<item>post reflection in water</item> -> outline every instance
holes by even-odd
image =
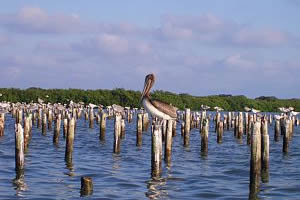
[[[17,178],[13,179],[13,184],[16,191],[16,195],[19,197],[24,197],[23,192],[27,190],[28,188],[25,182],[24,175],[24,171],[23,169],[21,170],[16,170],[16,177]]]
[[[146,192],[145,193],[146,197],[148,197],[150,199],[166,199],[168,197],[168,193],[165,187],[164,189],[165,184],[166,185],[167,178],[162,178],[158,179],[152,179],[148,181],[147,182],[147,187],[148,191]]]

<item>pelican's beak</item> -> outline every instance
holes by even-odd
[[[141,102],[143,98],[143,97],[147,95],[149,92],[151,88],[152,82],[152,80],[148,78],[147,77],[144,84],[144,88],[141,96]]]

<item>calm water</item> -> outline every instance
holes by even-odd
[[[143,136],[143,145],[140,149],[135,146],[136,136],[135,121],[130,124],[126,124],[126,136],[121,145],[121,152],[118,156],[113,154],[113,120],[107,120],[106,142],[99,142],[99,128],[96,124],[94,129],[88,129],[88,123],[82,119],[78,121],[74,144],[73,164],[72,168],[66,166],[64,159],[65,143],[61,133],[59,145],[55,146],[52,141],[53,132],[48,132],[46,136],[42,135],[40,130],[34,126],[32,139],[29,146],[29,150],[25,158],[25,183],[21,188],[13,183],[15,176],[14,165],[14,121],[8,113],[6,117],[6,127],[4,137],[0,138],[0,199],[75,199],[80,198],[80,176],[92,176],[94,184],[94,194],[88,198],[97,199],[184,199],[248,199],[250,150],[245,141],[241,144],[234,139],[232,131],[224,133],[223,144],[216,144],[216,135],[211,127],[209,138],[208,157],[202,157],[200,153],[200,136],[197,128],[191,131],[191,140],[189,148],[184,148],[179,127],[177,127],[177,135],[174,139],[172,159],[172,166],[167,169],[163,163],[163,173],[161,181],[152,181],[150,176],[151,150],[150,128]],[[276,144],[273,140],[274,131],[273,126],[269,128],[270,140],[270,176],[269,183],[263,183],[260,188],[259,199],[300,199],[300,128],[296,127],[293,139],[291,142],[288,155],[282,155],[282,139]]]

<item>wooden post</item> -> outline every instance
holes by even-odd
[[[74,141],[75,122],[75,119],[73,118],[71,118],[68,123],[68,131],[66,141],[66,146],[65,157],[65,161],[69,164],[73,163],[72,162],[72,157]]]
[[[189,146],[190,142],[190,110],[191,109],[187,108],[185,110],[185,122],[184,137],[184,146],[187,147]]]
[[[93,192],[93,182],[91,177],[81,177],[81,188],[80,193],[82,197],[85,196],[91,195]]]
[[[262,129],[262,138],[261,136],[262,142],[261,150],[262,156],[262,180],[264,183],[268,182],[269,178],[269,143],[268,126],[268,122],[266,118],[265,120],[263,120],[261,124],[262,126],[261,131]]]
[[[244,127],[243,122],[243,113],[241,112],[239,112],[238,119],[238,130],[237,137],[238,139],[242,139],[243,133],[243,125]]]
[[[149,122],[148,113],[143,113],[142,118],[143,124],[142,129],[143,127],[143,131],[147,131],[148,130]]]
[[[118,154],[119,152],[120,154],[120,142],[121,126],[121,116],[120,114],[116,114],[115,116],[114,129],[114,148],[113,152]]]
[[[275,123],[275,129],[274,138],[275,142],[278,142],[280,138],[280,120],[277,120],[276,118]]]
[[[52,120],[53,122],[52,110],[49,109],[48,114],[48,130],[51,131],[52,131]]]
[[[176,135],[176,130],[177,122],[174,120],[172,120],[172,136],[175,137]]]
[[[42,128],[42,134],[45,135],[47,131],[47,116],[45,112],[43,113]]]
[[[37,115],[38,119],[37,124],[37,128],[41,128],[42,126],[42,110],[40,107],[38,111],[38,117]]]
[[[254,122],[254,120],[253,115],[249,115],[248,129],[247,138],[247,145],[250,145],[251,143],[251,138],[252,130]]]
[[[123,139],[125,136],[125,119],[121,119],[121,138]]]
[[[223,122],[219,121],[218,124],[217,128],[218,126],[217,133],[217,143],[222,143],[223,133]]]
[[[0,116],[0,137],[4,135],[5,120],[5,113],[1,113]]]
[[[259,122],[255,122],[251,125],[253,126],[251,133],[252,142],[251,145],[251,151],[250,170],[250,185],[249,183],[250,195],[248,196],[256,195],[259,190],[260,181],[261,167],[261,123]]]
[[[174,120],[168,120],[167,123],[167,129],[165,143],[165,154],[164,158],[167,164],[167,166],[170,166],[171,162],[172,146],[172,127],[173,123],[172,121]]]
[[[90,108],[89,111],[89,128],[94,128],[94,115],[93,108]]]
[[[23,113],[22,109],[18,109],[17,112],[16,123],[18,123],[22,124],[22,123],[23,119],[22,121],[23,117]]]
[[[106,122],[106,119],[107,115],[103,110],[101,113],[100,129],[100,140],[103,141],[105,140]]]
[[[289,143],[289,133],[290,135],[289,131],[289,128],[290,120],[288,119],[285,120],[284,129],[283,144],[283,151],[284,153],[288,153]]]
[[[136,140],[136,146],[142,146],[142,129],[143,125],[142,122],[142,118],[143,114],[142,113],[138,113],[137,116],[137,125]]]
[[[24,170],[24,135],[22,126],[20,123],[16,123],[18,124],[15,124],[15,167],[17,176],[16,179],[22,178],[23,173],[22,173]]]
[[[220,121],[220,117],[221,117],[219,112],[216,113],[215,124],[215,132],[217,132],[219,123]]]
[[[181,136],[184,137],[185,126],[185,122],[181,122]]]
[[[203,121],[203,125],[201,133],[201,151],[202,155],[205,155],[206,156],[208,152],[208,142],[209,126],[209,121],[208,119],[204,119]]]
[[[154,125],[153,129],[152,138],[151,164],[151,174],[153,179],[156,179],[160,177],[162,172],[162,138],[161,134],[162,134],[161,130],[161,126],[156,122]]]
[[[25,117],[24,120],[24,152],[28,151],[27,150],[28,145],[30,137],[30,121],[29,117]]]
[[[228,112],[228,121],[227,130],[229,130],[232,126],[231,122],[232,124],[232,121],[231,112]]]
[[[53,138],[53,143],[58,144],[59,140],[60,131],[61,123],[61,114],[58,114],[55,120],[55,126]]]
[[[66,118],[64,118],[63,123],[63,137],[65,138],[67,134],[68,130],[68,119]]]
[[[248,122],[249,124],[249,114],[247,111],[245,114],[245,118],[244,133],[246,135],[248,135],[249,126]]]

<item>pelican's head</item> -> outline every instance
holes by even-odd
[[[154,74],[148,74],[145,78],[144,88],[142,94],[141,98],[142,100],[144,96],[149,97],[150,90],[152,87],[155,81],[155,77]]]

